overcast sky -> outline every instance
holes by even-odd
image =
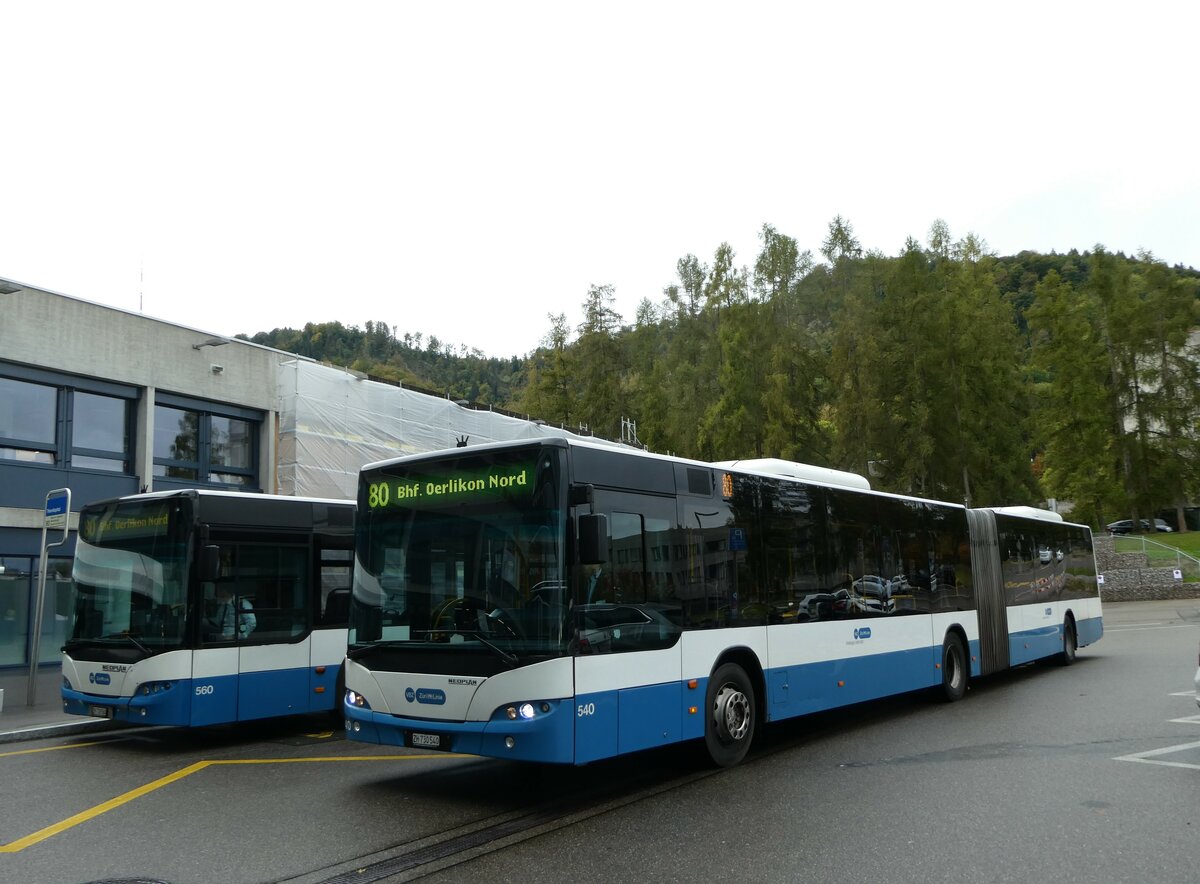
[[[626,322],[644,297],[657,303],[685,253],[709,262],[721,241],[733,245],[740,265],[753,265],[764,222],[816,253],[834,215],[849,219],[863,247],[893,254],[944,218],[955,239],[974,231],[999,254],[1104,246],[1200,268],[1200,161],[1196,47],[1200,2],[835,3],[304,3],[66,3],[0,1],[0,276],[226,335],[334,320],[361,327],[370,319],[498,356],[528,353],[547,334],[553,312],[577,326],[589,286],[611,284]]]

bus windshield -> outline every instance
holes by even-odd
[[[187,510],[180,500],[103,503],[82,511],[72,577],[73,624],[66,645],[132,645],[147,654],[182,647],[186,632]]]
[[[457,649],[496,656],[509,665],[566,653],[568,599],[564,575],[565,514],[562,505],[561,454],[556,448],[536,448],[478,453],[434,461],[392,464],[362,473],[349,639],[352,649],[382,644],[448,652]]]

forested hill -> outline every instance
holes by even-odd
[[[615,313],[613,288],[598,285],[583,295],[581,325],[572,327],[564,314],[553,317],[541,348],[529,357],[494,358],[377,321],[361,329],[330,323],[259,333],[249,340],[451,396],[499,406],[615,439],[623,417],[636,420],[639,440],[654,450],[711,460],[773,455],[870,474],[875,488],[984,505],[1036,504],[1050,496],[1075,502],[1074,518],[1093,524],[1174,507],[1200,493],[1200,454],[1192,417],[1200,412],[1200,382],[1194,340],[1200,272],[1105,250],[996,257],[974,236],[953,242],[944,224],[935,222],[925,245],[910,239],[898,256],[864,251],[845,220],[836,217],[817,257],[767,225],[752,266],[742,266],[724,243],[707,263],[689,254],[677,262],[677,278],[660,295],[642,300],[633,318]]]
[[[382,380],[402,383],[410,387],[484,404],[504,406],[520,398],[528,371],[528,360],[523,357],[495,358],[461,344],[456,347],[433,336],[426,338],[421,332],[399,334],[397,327],[382,321],[367,321],[364,329],[335,322],[306,324],[302,330],[284,328],[240,338],[335,365],[351,368]]]

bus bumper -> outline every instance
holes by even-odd
[[[64,713],[95,717],[146,725],[160,725],[185,726],[189,724],[188,682],[162,682],[156,691],[153,687],[149,693],[140,693],[132,697],[101,696],[78,691],[64,685],[61,690]]]
[[[343,703],[343,710],[347,737],[352,740],[410,748],[429,748],[442,751],[516,760],[569,764],[574,762],[574,720],[571,700],[539,702],[532,719],[509,719],[505,708],[498,709],[488,721],[451,722],[401,717]]]

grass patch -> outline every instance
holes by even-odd
[[[1195,558],[1200,558],[1200,532],[1189,532],[1185,533],[1157,533],[1145,536],[1147,553],[1153,557],[1156,553],[1169,557],[1174,556],[1159,548],[1163,546],[1179,550]],[[1115,550],[1119,552],[1142,552],[1142,536],[1115,536]]]
[[[1114,538],[1114,551],[1121,553],[1145,553],[1149,567],[1178,567],[1183,575],[1183,583],[1200,583],[1200,567],[1194,559],[1200,559],[1200,532],[1182,533],[1157,533],[1153,535],[1146,535],[1144,545],[1142,535],[1118,536]],[[1180,559],[1176,550],[1191,558]]]

